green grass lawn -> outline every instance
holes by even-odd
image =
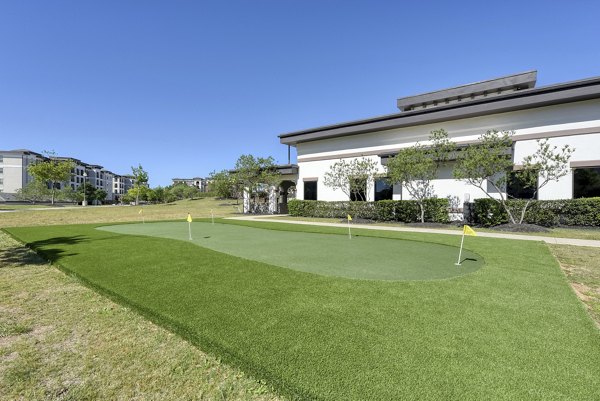
[[[476,237],[467,243],[470,251],[485,258],[485,265],[473,273],[446,280],[416,281],[359,280],[305,272],[236,256],[232,249],[225,253],[185,240],[133,235],[97,230],[95,224],[8,229],[10,233],[97,289],[189,339],[194,344],[264,380],[292,398],[339,400],[485,400],[596,400],[600,383],[600,333],[569,286],[547,247],[540,243]],[[256,231],[258,237],[295,231],[305,237],[315,232],[314,242],[319,242],[324,234],[346,236],[344,228],[292,226],[273,223],[243,222],[239,225],[269,228]],[[355,234],[366,237],[422,241],[440,245],[456,245],[456,236],[357,230]],[[393,263],[385,251],[372,265]],[[333,266],[339,262],[331,251],[322,256]],[[308,253],[312,250],[298,247],[299,251]]]

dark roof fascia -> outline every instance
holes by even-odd
[[[44,159],[47,159],[47,157],[39,153],[30,150],[24,149],[19,149],[17,150],[9,150],[3,151],[5,150],[0,150],[0,154],[7,154],[24,155],[22,154],[30,155],[34,155]]]
[[[586,100],[600,98],[600,77],[518,91],[485,99],[472,100],[467,102],[427,109],[398,113],[305,130],[279,135],[280,143],[294,146],[298,143],[360,134],[403,127],[414,126],[508,112]]]
[[[537,77],[537,71],[528,71],[526,72],[478,82],[430,92],[420,94],[397,99],[397,107],[404,112],[406,107],[420,104],[427,103],[460,97],[470,96],[472,94],[478,94],[489,93],[492,97],[494,91],[501,90],[506,90],[512,88],[519,88],[519,90],[534,88]]]

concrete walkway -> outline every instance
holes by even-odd
[[[510,239],[516,240],[541,241],[551,244],[582,246],[595,247],[600,247],[600,240],[592,240],[549,237],[523,234],[525,235],[502,233],[477,232],[477,236],[484,237]],[[377,225],[357,224],[352,223],[352,227],[356,228],[372,230],[381,230],[405,232],[412,232],[442,234],[455,235],[459,236],[463,233],[457,230],[437,229],[413,227],[389,227]],[[278,215],[268,216],[263,215],[259,216],[228,217],[227,219],[240,220],[265,221],[292,224],[336,227],[347,228],[347,224],[340,223],[313,222],[277,219],[283,215]]]

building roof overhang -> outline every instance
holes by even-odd
[[[299,131],[279,135],[280,143],[294,146],[300,143],[394,129],[462,119],[535,108],[600,98],[600,76],[587,79],[529,89],[525,89],[489,98],[484,98],[440,106],[433,108],[398,113]]]

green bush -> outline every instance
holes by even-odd
[[[381,221],[398,221],[407,223],[420,222],[420,209],[417,201],[400,201],[386,200],[374,202],[357,202],[339,201],[335,202],[319,201],[307,201],[294,199],[288,202],[288,210],[290,215],[304,217],[339,218],[345,218],[349,214],[354,218],[358,218]],[[447,198],[432,198],[425,201],[425,221],[432,222],[446,223],[449,222],[448,211],[449,204]]]
[[[525,214],[524,223],[535,224],[542,226],[551,227],[560,225],[573,226],[591,226],[596,227],[600,226],[600,198],[582,198],[580,199],[554,200],[535,200],[531,202]],[[475,224],[488,227],[510,222],[508,216],[502,205],[495,200],[489,198],[475,199],[474,206]],[[517,221],[519,220],[522,209],[527,201],[521,200],[508,200],[507,204]]]

